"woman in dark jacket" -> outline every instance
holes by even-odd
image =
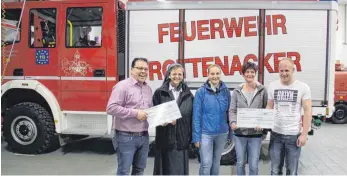
[[[174,100],[177,102],[182,118],[176,120],[171,123],[156,127],[156,138],[155,140],[156,146],[154,170],[153,175],[189,175],[189,170],[188,149],[191,142],[192,129],[193,100],[193,95],[188,87],[183,81],[184,75],[184,68],[179,64],[173,64],[168,69],[162,86],[156,90],[153,96],[153,104],[154,106]]]

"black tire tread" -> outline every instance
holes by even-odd
[[[347,122],[347,115],[344,117],[345,118],[341,120],[336,118],[335,116],[335,112],[332,116],[332,122],[335,124],[346,124]],[[340,108],[344,110],[346,114],[347,114],[347,105],[345,104],[338,104],[334,107],[337,109]]]
[[[235,165],[236,163],[236,153],[235,146],[230,152],[224,155],[222,155],[220,163],[220,165]]]
[[[22,109],[24,108],[29,109],[32,113],[36,115],[39,122],[43,124],[43,129],[45,129],[41,132],[44,137],[44,141],[42,145],[39,147],[35,149],[30,149],[17,151],[19,147],[15,147],[19,144],[13,144],[14,141],[11,136],[10,129],[8,130],[4,130],[4,134],[5,140],[11,148],[17,152],[28,154],[40,154],[45,152],[46,151],[55,144],[55,127],[53,118],[45,108],[44,108],[40,105],[36,103],[30,102],[24,102],[16,104],[9,111],[18,109]],[[39,128],[38,125],[40,124],[36,124],[37,128]],[[3,127],[6,128],[11,128],[9,127]]]
[[[237,161],[236,155],[236,151],[235,148],[230,151],[230,152],[226,154],[221,156],[220,165],[228,166],[229,165],[235,165]],[[200,157],[200,153],[199,155],[198,149],[194,149],[196,150],[195,152],[199,163],[201,162]]]

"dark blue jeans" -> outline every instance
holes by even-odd
[[[132,170],[131,175],[143,175],[144,171],[146,167],[146,163],[148,155],[149,149],[149,136],[147,135],[143,136],[139,136],[131,135],[124,133],[120,132],[116,132],[114,137],[113,140],[113,145],[116,151],[117,155],[118,162],[117,175],[129,175],[130,171],[130,167],[132,166]]]
[[[299,136],[300,135],[285,135],[273,132],[272,131],[270,140],[269,153],[271,161],[271,175],[282,175],[282,171],[284,163],[285,161],[286,169],[286,175],[297,175],[299,160],[300,155],[301,151],[301,147],[297,147],[297,140]]]
[[[234,139],[237,158],[237,175],[246,175],[245,167],[246,163],[247,159],[248,160],[249,166],[249,175],[258,175],[259,155],[260,157],[261,145],[262,141],[261,137],[239,137],[234,135]]]

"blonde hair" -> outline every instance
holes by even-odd
[[[220,72],[222,70],[220,66],[221,65],[216,64],[212,64],[208,66],[207,71],[209,73],[211,68],[215,67],[219,68]]]
[[[293,65],[294,66],[295,65],[293,60],[290,58],[286,58],[288,57],[282,59],[279,61],[279,65],[282,61],[287,61]]]

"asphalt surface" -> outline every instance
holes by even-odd
[[[117,166],[116,156],[113,150],[111,141],[107,139],[99,139],[94,138],[68,144],[53,152],[36,156],[16,154],[7,150],[5,141],[1,140],[1,174],[4,175],[90,175],[115,175]],[[323,124],[321,128],[315,132],[314,136],[309,136],[307,145],[302,150],[299,169],[299,175],[347,175],[347,167],[346,163],[347,155],[347,125],[336,125],[327,122]],[[270,171],[270,163],[267,161],[260,161],[259,174],[264,175],[269,175]],[[190,159],[190,175],[198,175],[199,164],[197,159]],[[154,158],[148,158],[147,167],[145,171],[145,175],[151,175],[153,171]],[[220,175],[230,175],[232,172],[232,166],[221,166]]]

